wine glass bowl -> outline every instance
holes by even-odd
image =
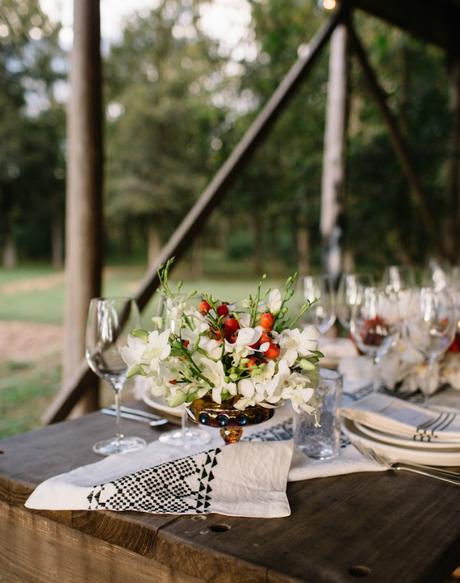
[[[344,273],[340,279],[337,295],[337,316],[341,324],[344,328],[349,329],[351,324],[352,313],[354,308],[360,301],[365,287],[369,287],[373,284],[372,277],[368,274]]]
[[[317,327],[321,334],[325,334],[333,325],[336,319],[335,306],[335,296],[333,282],[332,278],[326,275],[321,275],[317,276],[304,276],[302,283],[302,295],[304,301],[312,302],[312,305],[302,318],[301,323],[313,325]]]
[[[382,286],[386,292],[393,292],[397,294],[402,291],[410,289],[415,286],[415,274],[414,269],[410,266],[405,266],[391,265],[385,269],[382,280]]]
[[[109,383],[114,391],[117,416],[117,435],[113,438],[97,442],[93,447],[93,451],[102,455],[109,455],[115,453],[125,453],[142,449],[146,444],[145,440],[137,437],[126,437],[121,433],[120,398],[126,379],[128,367],[122,356],[122,349],[127,343],[127,339],[132,330],[139,327],[140,318],[137,306],[132,298],[95,298],[90,301],[86,330],[86,347],[85,351],[87,362],[91,369],[96,375]]]

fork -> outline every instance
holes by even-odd
[[[460,486],[460,475],[450,471],[425,465],[401,462],[395,461],[394,463],[374,450],[364,445],[356,440],[351,443],[367,458],[391,470],[400,471],[406,471],[446,482]]]

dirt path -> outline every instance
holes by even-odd
[[[62,327],[57,325],[32,323],[32,322],[13,321],[9,322],[5,321],[0,321],[0,362],[9,361],[19,361],[21,362],[37,360],[48,354],[60,352],[62,343]]]

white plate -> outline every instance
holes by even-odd
[[[432,465],[443,466],[460,466],[460,450],[456,451],[448,450],[429,450],[421,448],[406,448],[387,444],[376,440],[361,432],[351,420],[344,419],[342,426],[344,433],[352,442],[356,441],[380,454],[391,461],[397,461],[410,463],[413,462]]]
[[[170,407],[163,399],[159,397],[155,397],[145,390],[142,396],[142,400],[148,405],[154,409],[161,412],[166,413],[170,415],[175,416],[180,418],[185,408],[183,405],[176,407]]]
[[[460,443],[446,442],[440,442],[435,440],[423,442],[417,441],[378,431],[354,421],[355,425],[360,431],[373,439],[386,443],[396,445],[403,447],[420,449],[453,450],[458,450],[460,453]]]

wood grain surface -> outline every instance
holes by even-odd
[[[287,486],[292,513],[291,517],[271,520],[239,518],[214,515],[178,517],[136,513],[66,511],[62,512],[35,512],[24,509],[23,503],[35,485],[49,477],[98,460],[90,448],[96,440],[113,435],[114,419],[95,413],[85,417],[0,441],[0,499],[3,503],[0,512],[0,573],[11,573],[11,578],[3,581],[44,581],[14,567],[28,561],[43,570],[51,569],[66,576],[47,581],[160,581],[271,582],[350,582],[360,578],[382,583],[443,582],[460,562],[460,491],[457,487],[416,476],[400,473],[359,474],[292,483]],[[125,421],[125,430],[151,440],[160,434],[141,423]],[[105,578],[110,565],[120,563],[120,573],[128,573],[137,559],[139,572],[134,579]],[[67,573],[59,559],[65,554],[72,554]],[[81,579],[75,579],[74,571],[81,562]],[[34,552],[33,539],[37,540],[38,555]]]

